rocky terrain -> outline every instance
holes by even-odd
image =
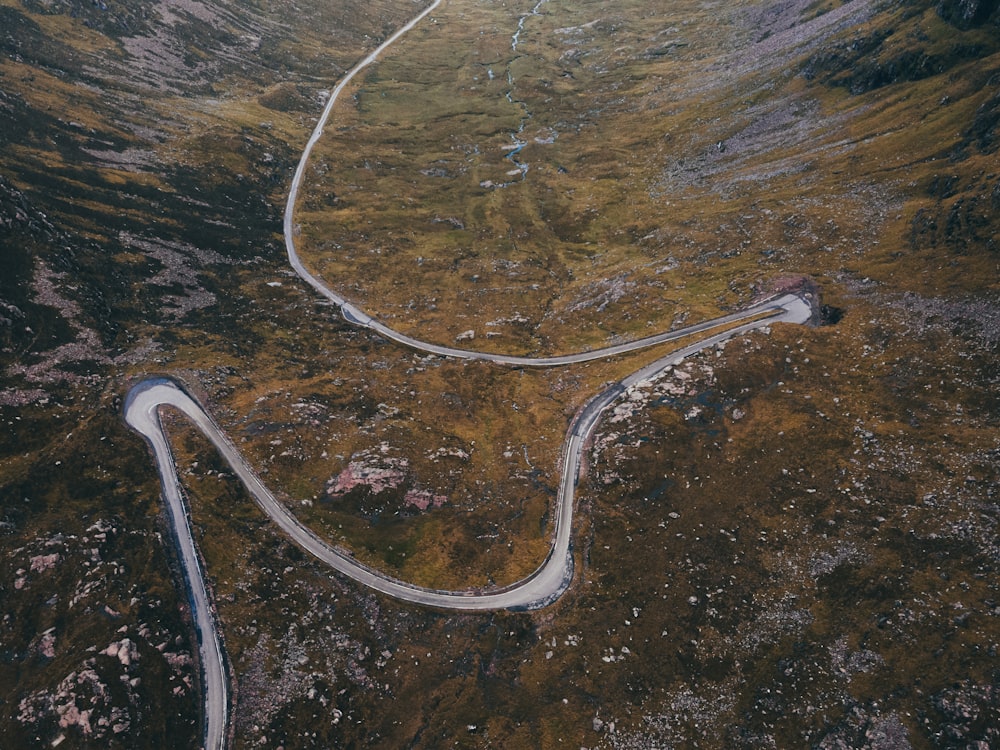
[[[739,307],[794,273],[811,277],[826,307],[825,326],[777,326],[703,353],[627,395],[604,416],[579,487],[576,580],[562,600],[539,612],[456,615],[399,606],[333,577],[268,526],[212,451],[174,415],[166,415],[233,671],[233,747],[755,747],[982,748],[1000,745],[997,459],[999,406],[1000,10],[993,0],[711,2],[583,4],[552,0],[483,5],[451,0],[356,82],[317,148],[296,219],[306,264],[391,325],[442,342],[536,355],[577,350],[694,322]],[[540,373],[418,356],[348,326],[286,268],[279,218],[293,165],[336,78],[417,10],[413,3],[235,3],[227,0],[0,0],[0,733],[12,747],[196,747],[201,729],[197,650],[146,447],[120,422],[121,396],[140,375],[168,372],[189,385],[266,480],[305,522],[365,562],[426,586],[460,587],[507,583],[531,572],[545,556],[562,437],[574,411],[604,384],[645,364],[659,352]]]

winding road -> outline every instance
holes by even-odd
[[[227,745],[229,703],[227,665],[216,618],[191,529],[190,520],[168,439],[160,420],[160,407],[172,407],[182,413],[210,440],[259,506],[297,545],[340,573],[383,594],[416,604],[454,610],[536,609],[552,603],[569,587],[573,574],[571,535],[575,492],[584,446],[604,411],[627,390],[702,349],[775,322],[805,323],[812,317],[812,304],[796,294],[777,296],[747,309],[680,329],[597,350],[554,357],[531,358],[465,350],[422,341],[387,327],[327,286],[303,266],[295,247],[294,211],[300,184],[313,148],[321,136],[338,97],[355,75],[441,4],[436,0],[349,71],[334,89],[300,159],[291,184],[284,215],[284,238],[289,261],[294,270],[321,295],[340,306],[344,319],[405,346],[436,355],[524,367],[554,367],[618,355],[700,333],[709,335],[638,370],[592,398],[578,413],[569,428],[562,450],[560,486],[555,500],[553,538],[546,558],[532,574],[512,585],[486,590],[444,591],[411,585],[368,567],[323,541],[279,502],[208,413],[177,381],[161,377],[145,379],[132,387],[127,395],[124,414],[127,424],[146,439],[153,452],[198,635],[205,700],[204,746],[213,750]]]

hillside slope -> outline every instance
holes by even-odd
[[[1000,409],[1000,10],[995,0],[649,2],[522,1],[492,5],[451,0],[355,82],[317,148],[296,218],[305,262],[388,324],[437,340],[533,354],[572,351],[708,318],[806,277],[822,297],[828,325],[808,329],[779,326],[696,357],[606,416],[580,484],[577,579],[565,598],[542,612],[464,616],[407,608],[333,578],[268,526],[211,450],[178,420],[167,418],[221,620],[235,687],[233,747],[976,747],[1000,745],[997,464]],[[303,2],[0,0],[0,731],[13,747],[195,747],[199,733],[196,652],[145,446],[120,423],[121,396],[140,375],[166,372],[185,381],[298,516],[369,564],[431,587],[502,584],[529,573],[545,555],[562,435],[574,411],[604,383],[646,363],[656,352],[540,374],[421,357],[349,327],[286,268],[279,219],[293,165],[335,79],[416,11],[413,3]]]

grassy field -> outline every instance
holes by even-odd
[[[518,354],[564,353],[645,335],[731,311],[796,274],[814,279],[837,324],[807,329],[781,326],[705,353],[646,388],[602,423],[579,486],[575,583],[563,599],[541,612],[458,615],[402,607],[331,576],[273,531],[204,442],[173,416],[167,419],[234,671],[234,747],[957,747],[998,744],[996,540],[998,373],[998,17],[990,3],[806,3],[473,3],[451,0],[397,44],[345,92],[314,154],[296,216],[303,260],[331,286],[393,327],[434,341]],[[151,461],[118,419],[122,394],[142,374],[169,373],[187,383],[299,518],[367,563],[424,586],[459,587],[509,583],[533,570],[546,554],[562,439],[572,415],[595,392],[663,351],[540,373],[420,356],[348,326],[286,268],[279,219],[292,168],[336,78],[415,11],[416,5],[171,3],[86,5],[0,0],[0,282],[1,728],[19,747],[117,747],[198,742],[198,691],[193,639],[162,519]],[[377,470],[384,484],[357,482]]]

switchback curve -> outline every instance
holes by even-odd
[[[229,699],[226,660],[169,443],[160,420],[160,408],[168,406],[179,410],[210,440],[264,512],[302,548],[337,571],[383,594],[421,605],[458,610],[535,609],[552,603],[569,587],[573,572],[571,537],[574,493],[584,446],[604,410],[630,388],[704,348],[774,322],[806,323],[812,315],[811,305],[799,295],[784,295],[732,314],[684,328],[593,351],[552,357],[530,358],[459,349],[422,341],[387,327],[331,289],[304,267],[296,251],[294,213],[299,187],[313,148],[321,136],[339,95],[356,74],[376,60],[381,53],[441,4],[435,0],[347,73],[333,91],[299,161],[290,186],[283,224],[286,251],[293,270],[320,294],[339,306],[346,320],[407,347],[441,356],[526,367],[552,367],[609,357],[738,323],[654,362],[606,389],[588,402],[570,425],[563,447],[560,486],[557,494],[552,544],[544,561],[531,575],[511,585],[491,590],[443,591],[414,586],[371,569],[329,545],[307,528],[270,492],[237,449],[200,404],[176,381],[166,378],[148,378],[133,386],[126,397],[125,421],[147,440],[155,459],[199,641],[205,700],[204,735],[206,748],[224,748],[227,743]]]

